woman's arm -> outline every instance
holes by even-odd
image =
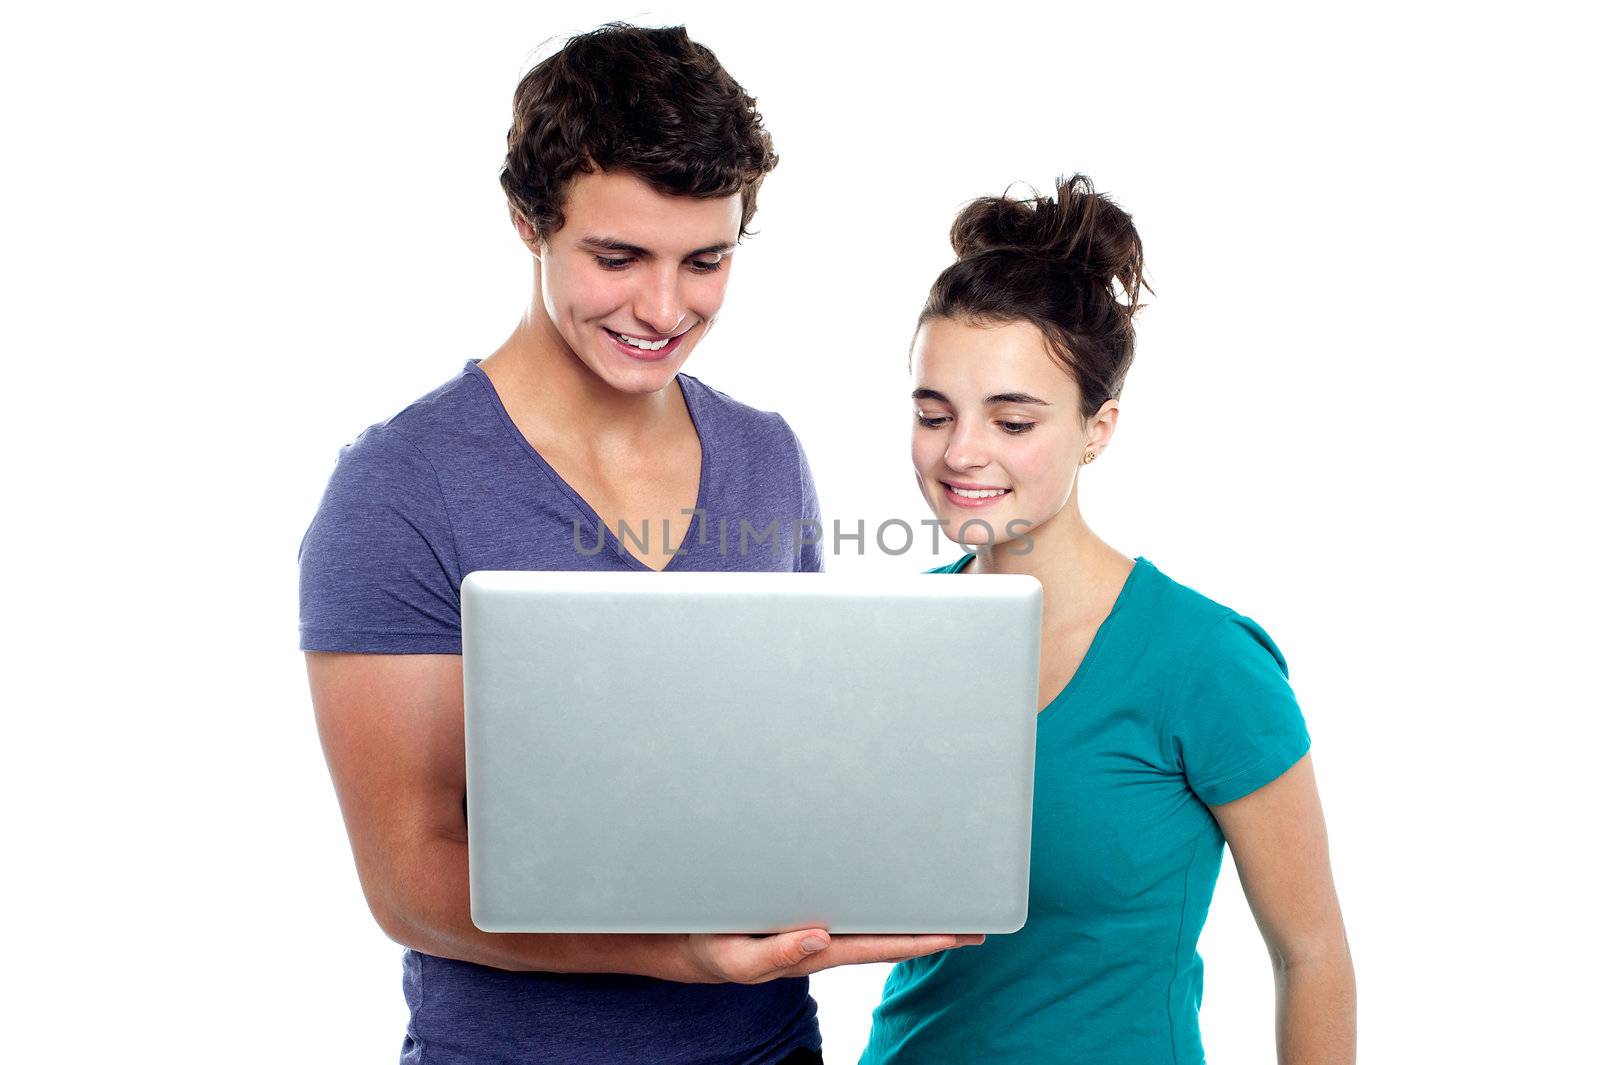
[[[1277,987],[1276,1035],[1279,1065],[1351,1065],[1356,1059],[1356,995],[1353,965],[1331,873],[1326,830],[1309,754],[1274,781],[1237,800],[1211,808],[1229,844],[1245,895],[1271,955]]]

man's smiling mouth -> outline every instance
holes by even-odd
[[[654,339],[644,338],[622,333],[602,326],[605,331],[618,340],[633,347],[646,351],[658,351],[684,333]]]
[[[623,333],[602,325],[603,330],[617,349],[628,358],[650,362],[659,362],[672,356],[682,345],[687,334],[693,330],[694,326],[669,336],[639,336]]]

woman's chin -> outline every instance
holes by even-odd
[[[948,522],[945,527],[948,536],[959,545],[969,550],[985,550],[1005,544],[1008,540],[1002,528],[991,525],[987,519],[962,516]]]

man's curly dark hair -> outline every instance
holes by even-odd
[[[691,40],[683,27],[644,28],[616,22],[568,40],[560,50],[534,67],[518,85],[501,182],[513,213],[528,221],[542,240],[563,226],[562,204],[573,176],[598,170],[634,173],[661,193],[708,198],[742,194],[741,239],[755,212],[757,190],[778,161],[754,101],[721,65],[711,50]]]

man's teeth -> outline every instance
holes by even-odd
[[[1006,490],[968,490],[949,486],[954,493],[961,497],[978,499],[985,498],[992,498],[1005,494]]]
[[[613,336],[634,347],[649,351],[656,351],[666,346],[674,338],[668,338],[653,342],[642,340],[610,330]]]

